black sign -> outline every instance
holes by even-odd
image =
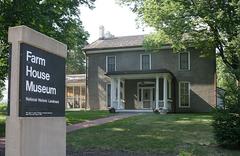
[[[61,57],[47,52],[38,48],[29,45],[21,42],[20,47],[20,56],[21,54],[20,63],[20,93],[19,98],[20,102],[19,107],[19,117],[60,117],[65,116],[65,59]]]

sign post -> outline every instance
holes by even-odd
[[[6,156],[66,156],[66,133],[65,110],[65,59],[67,55],[67,46],[64,44],[25,26],[9,27],[8,40],[11,44],[10,60],[11,66],[9,79],[10,83],[9,88],[9,115],[6,122]]]

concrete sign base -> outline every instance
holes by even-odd
[[[25,43],[32,46],[43,50],[47,52],[61,57],[66,59],[67,53],[67,46],[47,36],[25,26],[17,26],[9,29],[8,40],[11,44],[11,56],[10,87],[10,102],[9,106],[10,112],[6,122],[6,156],[66,156],[66,124],[64,116],[60,117],[19,117],[19,105],[21,97],[19,97],[21,88],[20,83],[21,83],[20,78],[21,73],[20,72],[20,44]],[[65,105],[62,101],[58,104]]]

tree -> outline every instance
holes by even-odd
[[[129,6],[132,10],[134,12],[138,14],[139,20],[151,27],[155,28],[156,32],[145,39],[145,48],[158,49],[164,44],[168,43],[172,44],[173,50],[177,52],[184,50],[188,47],[193,46],[200,50],[203,55],[216,55],[217,52],[221,60],[217,61],[223,62],[225,66],[217,66],[222,77],[219,77],[220,83],[227,89],[226,92],[225,103],[227,106],[227,110],[217,109],[214,115],[214,120],[213,124],[215,136],[219,144],[232,145],[240,145],[240,115],[240,43],[240,0],[120,0],[121,4]],[[214,49],[216,49],[216,53],[213,53]],[[222,81],[228,81],[226,83]]]
[[[129,6],[138,16],[142,22],[156,29],[156,33],[146,38],[145,43],[145,47],[158,48],[167,42],[172,44],[174,51],[180,51],[185,49],[190,46],[193,46],[201,50],[202,54],[209,55],[213,48],[216,48],[222,60],[230,72],[234,75],[234,79],[238,81],[238,86],[240,87],[240,15],[240,0],[166,0],[120,0],[121,4]]]
[[[0,103],[3,98],[5,96],[1,93],[5,90],[4,84],[0,84]],[[0,81],[0,83],[1,83],[1,82]]]
[[[8,56],[8,45],[7,38],[8,28],[12,26],[25,25],[56,39],[68,45],[68,51],[72,51],[68,55],[67,64],[66,69],[67,73],[77,73],[84,72],[84,68],[82,63],[74,63],[77,62],[84,62],[85,57],[81,49],[82,49],[86,42],[88,34],[84,29],[81,21],[79,16],[80,12],[78,7],[81,5],[86,5],[90,8],[93,8],[95,0],[0,0],[0,81],[3,82],[7,76],[8,66],[7,60]]]

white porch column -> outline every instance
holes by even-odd
[[[164,85],[163,98],[164,105],[163,109],[167,109],[167,79],[165,75],[164,77]]]
[[[123,98],[125,101],[125,80],[123,80]]]
[[[112,77],[111,80],[111,107],[114,107],[114,100],[116,99],[115,95],[116,97],[116,91],[115,87],[116,89],[115,85],[115,81]]]
[[[155,98],[155,102],[156,106],[155,106],[157,110],[159,107],[158,103],[159,101],[159,76],[156,76],[156,85],[155,89],[156,87],[155,95],[156,93]]]
[[[121,81],[119,77],[117,80],[117,92],[118,90],[117,94],[118,92],[117,98],[118,96],[117,102],[118,100],[118,110],[120,107],[121,100],[120,96],[121,88],[120,83]]]

